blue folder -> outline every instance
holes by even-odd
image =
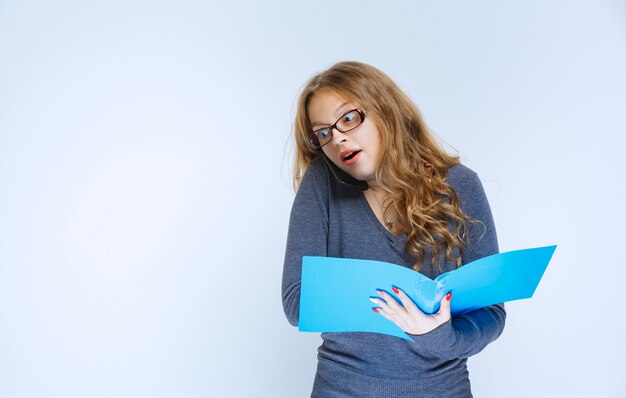
[[[442,274],[433,280],[409,268],[385,262],[344,258],[303,256],[302,269],[299,325],[299,331],[316,332],[378,332],[410,340],[409,336],[392,322],[372,311],[373,303],[368,299],[376,294],[377,289],[383,290],[395,297],[390,287],[395,286],[401,289],[427,314],[438,312],[440,302],[448,292],[452,292],[451,313],[456,315],[494,304],[532,297],[557,246],[548,246],[500,253],[479,259],[452,271]]]

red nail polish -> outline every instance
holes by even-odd
[[[399,293],[399,289],[395,287],[392,287],[393,291],[397,294]]]
[[[377,308],[372,308],[373,311],[377,313],[379,313],[379,309]]]
[[[449,301],[450,301],[451,297],[452,297],[452,293],[450,291],[446,296],[446,300]]]

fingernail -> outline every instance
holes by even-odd
[[[450,300],[452,296],[452,292],[449,292],[446,296],[446,300],[449,301],[450,301]]]
[[[379,296],[383,296],[384,295],[384,291],[381,290],[377,290],[377,292]]]
[[[372,312],[373,311],[377,313],[379,313],[379,309],[377,308],[372,308]]]
[[[370,301],[378,305],[378,303],[375,298],[369,298]]]
[[[394,286],[393,285],[392,290],[397,294],[399,293],[399,289]]]

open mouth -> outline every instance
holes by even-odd
[[[349,160],[353,158],[359,153],[362,151],[358,150],[353,152],[352,152],[346,155],[342,160],[345,161]]]

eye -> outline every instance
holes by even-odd
[[[353,121],[356,117],[356,112],[352,111],[354,112],[350,112],[344,115],[343,120],[345,122],[349,122]]]
[[[330,133],[330,130],[327,128],[326,128],[318,131],[317,134],[320,140],[322,140],[326,138]]]

